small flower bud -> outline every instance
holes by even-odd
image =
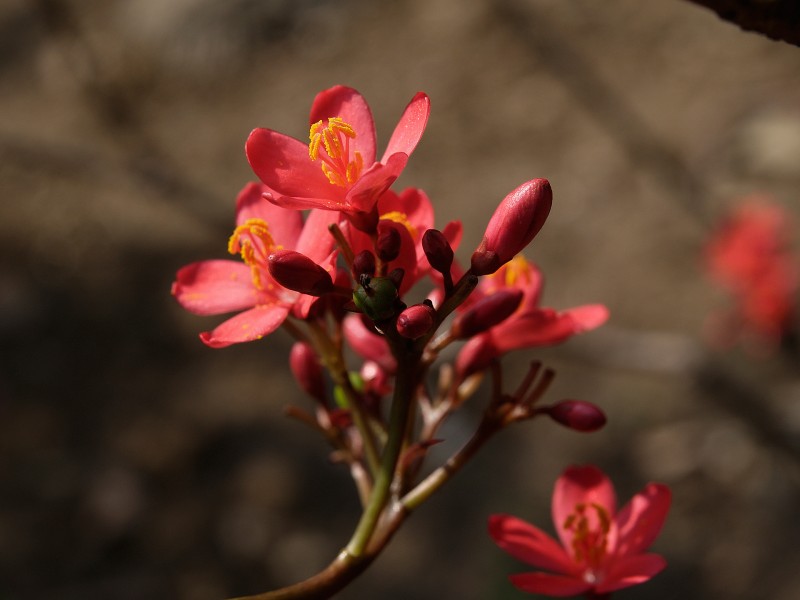
[[[477,275],[487,275],[493,273],[527,246],[542,227],[549,213],[552,202],[552,192],[549,182],[545,179],[535,179],[521,185],[505,197],[496,210],[488,224],[482,242],[473,254],[471,261],[471,270]]]
[[[434,324],[435,316],[435,310],[429,304],[418,304],[407,308],[398,316],[396,325],[398,333],[402,336],[411,339],[416,339],[424,335],[430,331]]]
[[[470,338],[502,322],[517,310],[524,294],[521,289],[503,289],[487,296],[476,302],[472,307],[456,316],[451,328],[451,334],[458,339],[465,339]]]
[[[361,277],[361,283],[354,292],[353,300],[357,307],[368,317],[374,321],[381,321],[391,317],[396,313],[398,297],[398,290],[393,281],[388,277],[377,277],[371,278],[365,275]]]
[[[390,221],[383,220],[378,223],[377,230],[377,238],[375,246],[378,257],[383,261],[387,263],[396,259],[399,255],[402,241],[400,233],[396,229],[397,224]]]
[[[320,296],[333,290],[334,286],[331,276],[326,270],[301,253],[289,250],[283,250],[270,255],[268,261],[269,272],[280,285],[288,289],[314,296]]]
[[[603,427],[606,422],[606,417],[600,408],[593,404],[585,401],[575,400],[563,400],[550,407],[543,407],[541,410],[547,414],[555,421],[571,429],[582,432],[593,432]]]
[[[296,342],[292,347],[290,354],[290,367],[293,374],[302,389],[312,397],[323,404],[326,402],[325,384],[321,365],[319,359],[311,346],[305,342]]]
[[[443,233],[435,229],[428,229],[424,234],[422,240],[422,246],[428,261],[432,268],[441,273],[449,273],[453,262],[454,254],[453,250]]]
[[[359,281],[362,275],[367,275],[372,278],[375,274],[376,264],[375,256],[370,250],[363,250],[353,258],[352,270],[353,276],[356,281]]]

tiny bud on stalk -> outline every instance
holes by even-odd
[[[374,254],[368,250],[363,250],[354,257],[352,268],[353,277],[356,281],[360,280],[361,275],[367,275],[372,278],[375,274],[376,262]]]
[[[331,292],[334,286],[331,276],[326,270],[301,253],[289,250],[283,250],[270,255],[268,261],[268,269],[273,278],[282,286],[288,289],[313,296],[319,296]]]
[[[543,407],[541,410],[546,413],[555,421],[571,429],[583,432],[593,432],[603,427],[606,422],[606,417],[600,408],[593,404],[588,402],[577,400],[564,400],[550,407]]]
[[[471,270],[477,275],[487,275],[493,273],[510,260],[529,244],[542,227],[549,213],[552,202],[552,192],[549,182],[545,179],[535,179],[521,185],[505,197],[496,210],[488,224],[482,242],[473,254],[471,261]]]
[[[396,324],[398,333],[402,336],[411,339],[416,339],[428,333],[434,325],[435,317],[435,311],[429,304],[419,304],[407,308],[399,315]]]
[[[450,273],[454,255],[452,248],[443,233],[435,229],[428,229],[424,234],[422,240],[422,246],[428,261],[432,268],[441,273]]]
[[[293,374],[302,389],[312,397],[324,405],[326,401],[325,386],[322,367],[318,358],[312,347],[307,342],[296,342],[292,347],[290,354],[290,367]]]
[[[471,308],[456,316],[451,328],[451,334],[458,339],[465,339],[470,338],[502,322],[517,310],[523,297],[522,289],[509,289],[496,292],[477,301]]]
[[[400,233],[395,229],[396,223],[385,221],[380,221],[377,227],[377,238],[375,246],[378,257],[385,262],[389,262],[396,259],[399,255],[401,247],[401,238]]]

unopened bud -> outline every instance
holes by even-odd
[[[376,264],[375,256],[370,250],[363,250],[354,257],[352,267],[353,278],[357,281],[359,281],[362,275],[367,275],[372,278],[375,274]]]
[[[517,310],[524,294],[521,289],[503,289],[478,300],[472,307],[456,316],[451,328],[451,334],[458,339],[465,339],[470,338],[502,322]]]
[[[535,179],[521,185],[505,197],[498,207],[490,220],[481,243],[471,258],[471,270],[477,275],[487,275],[493,273],[527,246],[542,227],[549,213],[552,202],[552,192],[549,182],[545,179]]]
[[[353,300],[357,307],[368,317],[374,321],[379,321],[387,319],[393,316],[397,309],[398,289],[389,277],[371,277],[363,275],[360,284],[353,293]]]
[[[301,253],[289,250],[281,250],[269,256],[268,265],[269,271],[273,278],[282,286],[288,289],[314,296],[320,296],[333,290],[334,286],[331,276],[326,270]]]
[[[290,354],[290,368],[295,378],[303,390],[315,399],[324,404],[326,401],[325,386],[322,367],[318,358],[312,347],[307,342],[296,342],[292,347]]]
[[[375,246],[378,257],[385,262],[389,262],[396,259],[400,253],[402,237],[395,227],[399,226],[392,221],[383,220],[378,223],[377,230],[377,238]]]
[[[563,400],[550,407],[543,407],[541,410],[546,413],[555,421],[571,429],[582,432],[593,432],[603,427],[606,422],[606,416],[600,408],[593,404],[585,401],[575,400]]]
[[[453,262],[454,254],[453,250],[444,234],[438,230],[434,229],[428,229],[424,234],[422,238],[422,246],[428,261],[432,268],[441,273],[449,273]]]
[[[434,324],[435,318],[435,311],[429,304],[422,304],[414,305],[407,308],[398,316],[396,325],[398,333],[402,336],[411,339],[416,339],[424,335],[430,331]]]

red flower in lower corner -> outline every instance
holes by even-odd
[[[489,534],[501,548],[516,558],[544,570],[511,575],[510,582],[522,591],[556,597],[568,597],[583,594],[604,595],[623,588],[646,582],[666,567],[666,561],[659,555],[645,552],[660,532],[670,507],[671,491],[664,485],[651,482],[617,513],[615,491],[608,477],[595,466],[568,467],[557,480],[552,499],[552,515],[561,544],[536,527],[510,515],[492,515],[489,520]]]

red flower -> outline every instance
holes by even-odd
[[[381,194],[388,189],[404,168],[426,127],[430,106],[428,96],[421,92],[414,96],[401,117],[380,161],[376,160],[376,134],[372,114],[364,98],[354,89],[342,86],[336,86],[317,94],[311,109],[309,144],[269,129],[254,129],[246,143],[246,153],[252,169],[267,187],[266,196],[271,202],[283,207],[297,209],[317,208],[340,211],[349,214],[370,213]]]
[[[518,559],[548,572],[537,571],[509,576],[512,584],[522,591],[556,597],[567,597],[586,593],[605,594],[627,587],[646,582],[666,567],[666,562],[660,555],[645,553],[659,533],[666,518],[671,500],[671,491],[664,485],[651,482],[617,513],[614,487],[605,474],[594,466],[573,467],[567,469],[556,482],[552,500],[552,515],[560,543],[535,526],[509,515],[492,515],[489,520],[489,534],[502,549]]]
[[[732,295],[735,303],[724,328],[720,328],[720,334],[730,337],[730,332],[738,327],[751,330],[764,340],[776,342],[791,327],[798,283],[798,263],[789,250],[789,232],[788,215],[779,207],[763,200],[751,201],[739,207],[715,234],[706,248],[707,265],[712,277]]]
[[[486,368],[494,359],[510,351],[525,348],[558,344],[576,334],[592,330],[603,324],[608,318],[608,309],[601,304],[584,305],[559,312],[551,308],[539,307],[542,284],[542,275],[538,268],[518,255],[492,275],[484,278],[467,303],[461,306],[467,311],[479,299],[488,297],[502,290],[518,289],[523,292],[523,298],[517,310],[501,323],[473,338],[462,347],[456,362],[457,370],[463,377]]]
[[[244,262],[228,260],[212,260],[193,263],[179,270],[171,292],[185,309],[200,315],[212,315],[243,311],[224,322],[212,331],[200,334],[202,341],[212,347],[221,347],[262,338],[277,329],[291,312],[298,318],[305,318],[315,298],[281,287],[268,271],[268,257],[279,249],[296,249],[327,270],[332,271],[335,258],[333,239],[327,230],[328,225],[335,220],[337,214],[326,211],[311,211],[304,224],[301,212],[284,209],[269,203],[262,197],[264,186],[251,183],[242,190],[237,199],[237,226],[229,242],[229,252],[240,253]]]

